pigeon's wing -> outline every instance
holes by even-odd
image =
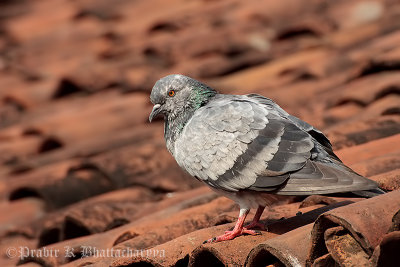
[[[291,194],[296,195],[317,193],[326,191],[333,192],[363,190],[376,187],[375,183],[367,188],[363,183],[354,183],[354,179],[364,182],[369,180],[355,174],[349,175],[341,169],[340,162],[331,157],[309,132],[287,117],[282,115],[275,107],[262,104],[246,96],[221,96],[198,110],[184,128],[180,137],[175,144],[175,157],[178,163],[192,175],[205,182],[215,188],[230,191],[248,190],[259,191],[272,191],[278,194]],[[327,162],[313,162],[313,159],[324,160]]]
[[[250,94],[246,96],[267,107],[277,113],[282,117],[290,121],[294,124],[300,129],[306,132],[314,138],[316,142],[318,142],[328,154],[336,160],[340,162],[342,161],[334,154],[331,142],[329,140],[322,132],[314,127],[308,123],[288,113],[272,100],[266,97],[256,94]]]

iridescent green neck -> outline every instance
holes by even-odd
[[[198,109],[209,101],[209,99],[216,95],[217,93],[215,90],[209,87],[208,87],[202,86],[204,87],[199,87],[195,88],[192,90],[192,94],[189,100],[193,109],[196,110]]]

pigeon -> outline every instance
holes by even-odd
[[[257,235],[261,233],[254,228],[265,228],[259,221],[265,207],[288,196],[301,196],[350,192],[359,193],[362,197],[383,193],[375,182],[358,174],[343,164],[333,151],[331,143],[323,133],[306,122],[289,114],[271,99],[257,94],[239,95],[222,94],[207,85],[189,77],[179,74],[173,74],[162,78],[156,82],[151,92],[150,99],[154,105],[149,118],[150,122],[159,115],[164,116],[164,135],[167,148],[181,168],[197,179],[205,183],[215,191],[235,201],[240,207],[239,217],[233,230],[227,231],[222,235],[208,240],[205,242],[218,242],[232,239],[243,234]],[[253,221],[244,227],[245,220],[251,208],[257,208]]]

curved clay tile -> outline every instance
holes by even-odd
[[[129,1],[62,0],[58,1],[39,0],[35,1],[0,1],[0,266],[11,266],[20,263],[24,266],[86,266],[219,266],[312,265],[316,266],[353,265],[382,266],[398,265],[399,230],[398,195],[400,184],[400,105],[399,94],[400,48],[399,1],[358,1],[282,0],[278,1],[240,0],[210,1],[161,0]],[[322,130],[327,134],[339,156],[353,169],[378,182],[383,189],[394,192],[370,199],[325,196],[297,197],[270,207],[260,219],[270,229],[257,236],[242,236],[228,242],[203,245],[203,241],[220,234],[232,225],[238,210],[232,201],[220,197],[183,172],[165,148],[161,119],[150,125],[147,118],[151,109],[149,93],[156,80],[170,73],[182,73],[204,81],[224,93],[241,94],[258,93],[271,98],[288,111]],[[58,249],[61,255],[52,257],[38,256],[20,260],[6,256],[7,247],[18,247]],[[144,253],[129,256],[82,258],[83,245],[102,250],[134,248]],[[65,247],[75,249],[76,254],[66,258]]]
[[[367,263],[375,248],[382,240],[383,235],[388,231],[392,223],[392,217],[400,208],[400,191],[395,191],[390,193],[369,199],[330,211],[318,218],[313,228],[312,235],[312,246],[310,250],[309,263],[313,261],[327,253],[331,254],[335,261],[340,262],[350,261],[357,258],[363,261],[361,262]]]

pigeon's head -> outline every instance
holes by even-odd
[[[150,123],[157,115],[161,114],[172,119],[182,114],[187,114],[199,108],[203,105],[208,102],[209,98],[215,96],[217,92],[213,89],[198,81],[189,77],[179,74],[173,74],[162,78],[156,82],[151,92],[150,99],[154,106],[149,118]]]

